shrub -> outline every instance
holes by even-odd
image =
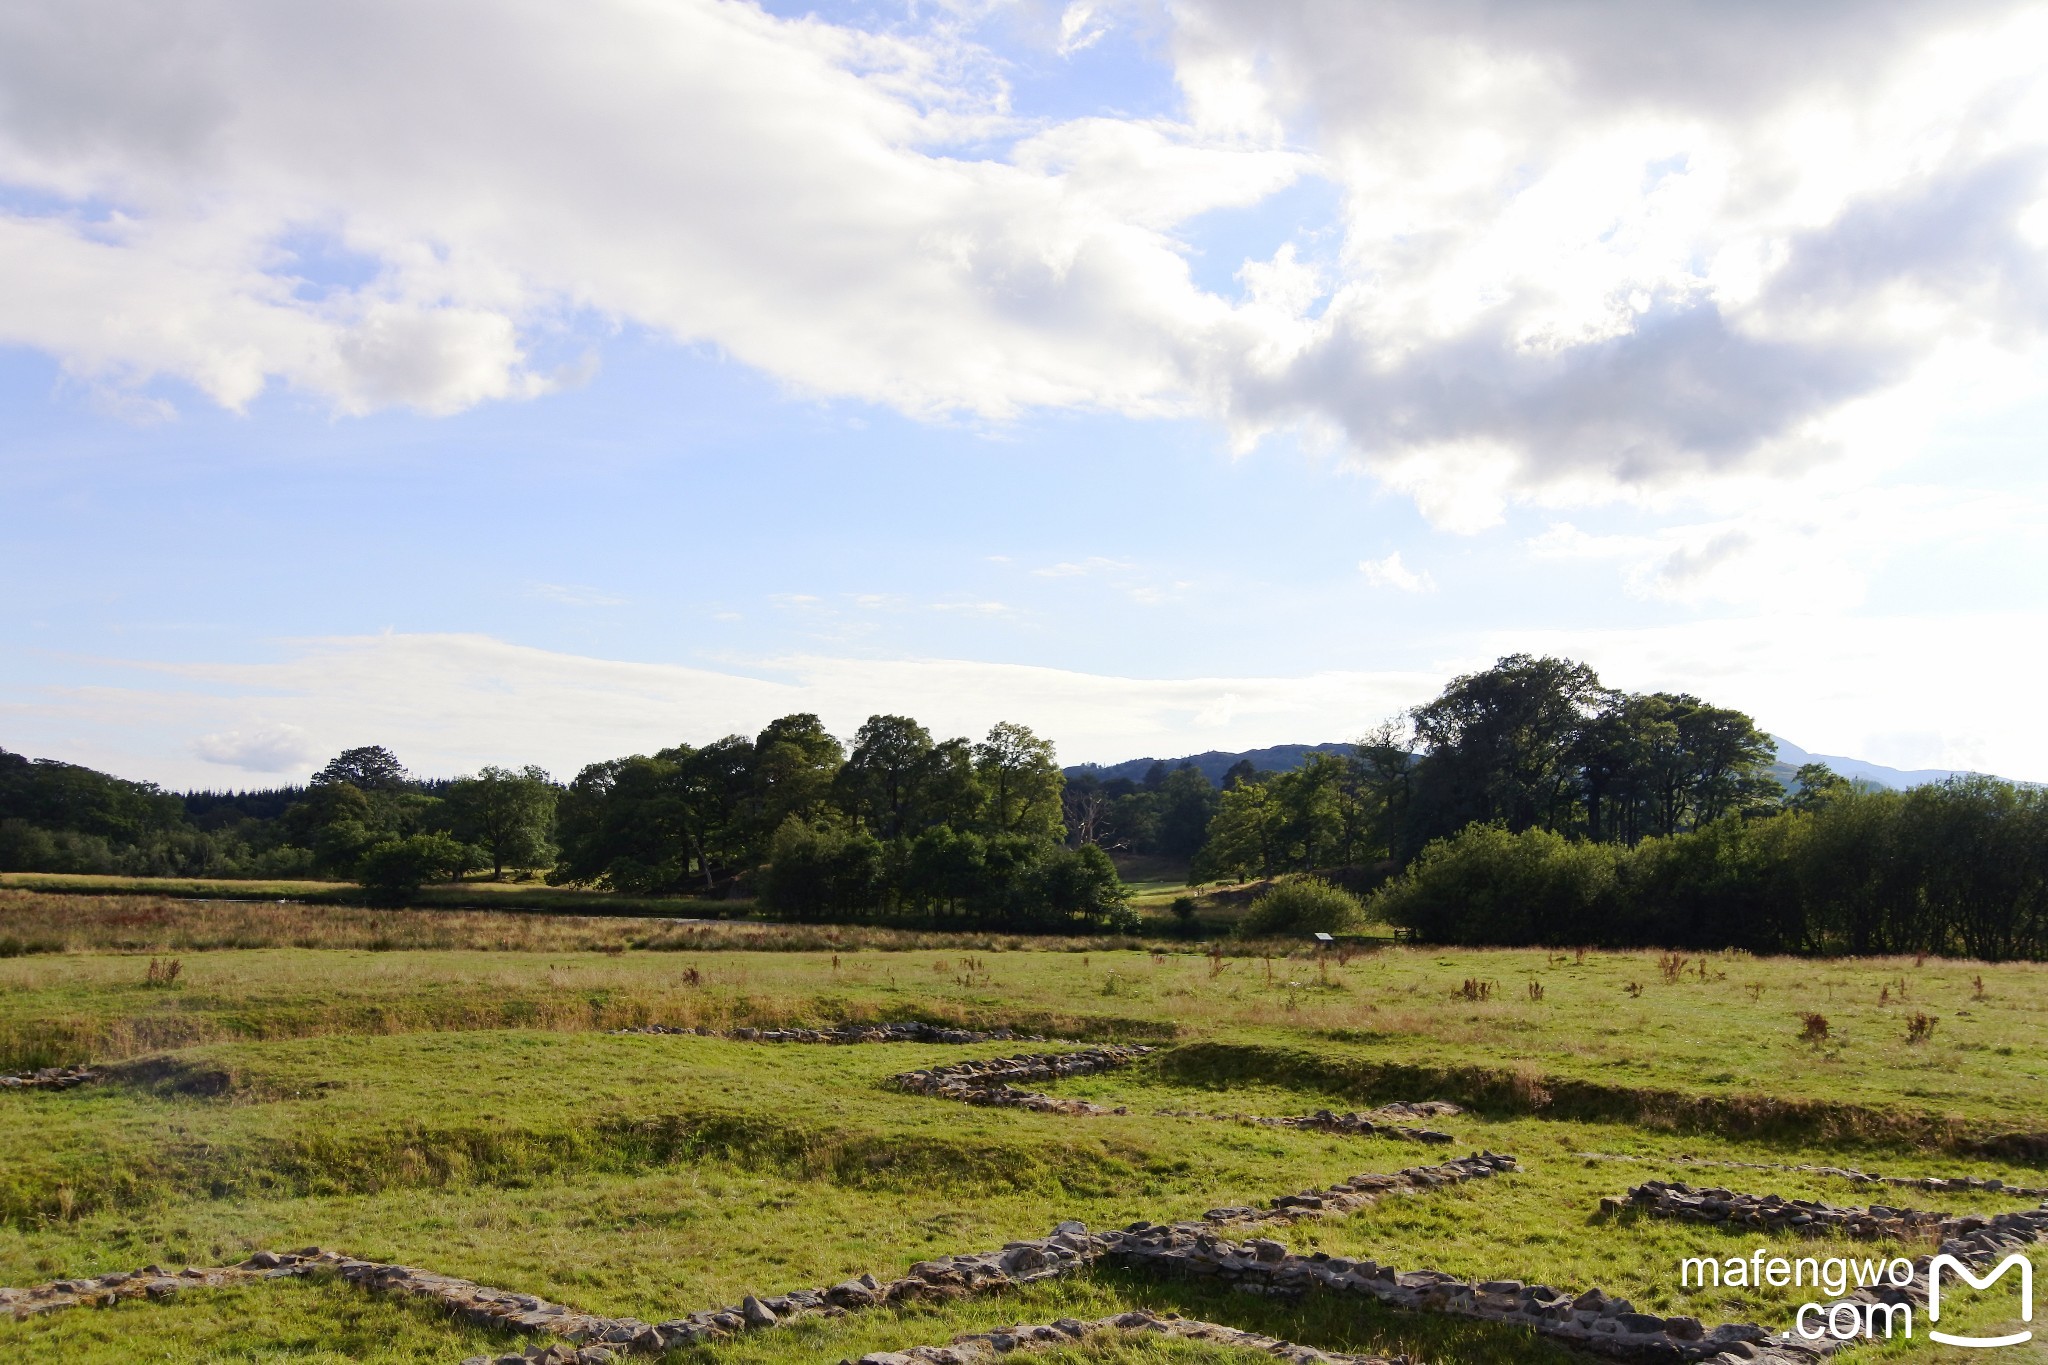
[[[1241,937],[1258,937],[1319,932],[1336,933],[1354,931],[1365,922],[1365,906],[1356,896],[1318,877],[1302,877],[1284,881],[1257,899],[1236,928]]]
[[[436,833],[386,839],[375,844],[358,861],[356,878],[376,905],[406,904],[424,883],[454,876],[477,862],[475,852],[446,834]]]
[[[1557,834],[1535,829],[1512,834],[1497,824],[1471,825],[1455,836],[1430,843],[1406,872],[1375,894],[1369,908],[1374,917],[1409,928],[1417,938],[1430,942],[1517,945],[1572,944],[1611,937],[1607,929],[1618,913],[1616,864],[1622,853],[1610,845],[1572,842]]]

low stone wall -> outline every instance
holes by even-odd
[[[1024,1034],[1005,1028],[983,1031],[933,1025],[917,1021],[837,1025],[824,1028],[766,1029],[747,1027],[724,1030],[655,1024],[611,1030],[617,1035],[686,1035],[745,1041],[826,1044],[851,1044],[893,1042],[975,1044],[999,1041],[1041,1043],[1049,1041],[1041,1036]]]
[[[1126,1066],[1156,1050],[1146,1045],[1108,1045],[1076,1052],[1031,1054],[906,1072],[888,1078],[885,1084],[900,1091],[976,1105],[1020,1108],[1034,1111],[1083,1115],[1126,1114],[1124,1106],[1104,1107],[1084,1100],[1056,1097],[1021,1089],[1013,1082],[1046,1081],[1090,1074]]]
[[[1629,1302],[1592,1288],[1578,1294],[1515,1280],[1472,1281],[1432,1269],[1399,1270],[1368,1260],[1297,1254],[1272,1239],[1231,1240],[1225,1232],[1239,1222],[1282,1222],[1347,1212],[1394,1191],[1421,1191],[1514,1169],[1512,1157],[1480,1153],[1432,1167],[1357,1176],[1328,1189],[1275,1198],[1267,1209],[1213,1209],[1199,1222],[1133,1225],[1096,1234],[1077,1222],[1062,1223],[1044,1238],[919,1263],[894,1281],[865,1275],[821,1289],[799,1290],[656,1323],[588,1314],[545,1300],[407,1266],[356,1259],[331,1251],[259,1252],[237,1266],[167,1271],[161,1267],[0,1291],[0,1306],[20,1318],[68,1307],[172,1296],[188,1288],[325,1272],[368,1290],[425,1298],[476,1324],[558,1339],[515,1354],[473,1358],[464,1365],[603,1365],[629,1353],[652,1353],[766,1329],[806,1314],[836,1315],[882,1304],[988,1294],[1099,1264],[1145,1274],[1206,1278],[1252,1294],[1289,1295],[1316,1292],[1363,1295],[1398,1309],[1451,1314],[1516,1326],[1635,1365],[1739,1365],[1811,1365],[1841,1344],[1789,1340],[1751,1322],[1707,1328],[1693,1317],[1637,1313]],[[1940,1251],[1979,1268],[2048,1232],[2048,1206],[2038,1210],[1946,1219]],[[1074,1338],[1065,1325],[972,1334],[950,1345],[866,1357],[867,1365],[978,1365],[987,1354]],[[1160,1331],[1243,1345],[1304,1365],[1378,1365],[1368,1358],[1333,1355],[1202,1323],[1128,1314],[1078,1326]],[[1845,1301],[1923,1303],[1927,1256],[1921,1256],[1913,1286],[1860,1289]]]
[[[27,1289],[0,1289],[0,1309],[20,1318],[81,1306],[107,1306],[135,1298],[163,1299],[195,1287],[216,1287],[284,1277],[329,1274],[365,1290],[426,1298],[469,1323],[560,1339],[557,1343],[497,1357],[474,1357],[464,1365],[503,1365],[540,1360],[549,1365],[598,1365],[629,1353],[653,1353],[775,1326],[796,1316],[838,1314],[890,1303],[982,1295],[1072,1273],[1120,1246],[1123,1234],[1090,1235],[1082,1223],[1064,1222],[1042,1239],[1009,1243],[997,1250],[953,1255],[917,1263],[904,1276],[883,1282],[868,1274],[833,1285],[756,1298],[657,1323],[590,1314],[540,1298],[400,1264],[370,1261],[315,1247],[288,1252],[259,1251],[239,1265],[169,1271],[157,1266],[91,1278],[54,1281]],[[1480,1155],[1435,1167],[1356,1177],[1331,1191],[1280,1197],[1267,1209],[1212,1210],[1207,1223],[1181,1225],[1215,1236],[1209,1225],[1243,1220],[1290,1221],[1358,1206],[1385,1191],[1431,1188],[1513,1167],[1513,1158]]]
[[[1775,1194],[1756,1196],[1719,1188],[1696,1189],[1682,1182],[1648,1181],[1629,1190],[1624,1197],[1602,1199],[1602,1211],[1612,1214],[1634,1209],[1655,1217],[1815,1236],[1833,1233],[1866,1240],[1887,1238],[1900,1240],[1940,1233],[1961,1220],[1942,1212],[1876,1205],[1865,1208],[1836,1206],[1805,1199],[1786,1200]]]
[[[1908,1177],[1886,1176],[1857,1169],[1826,1165],[1757,1163],[1683,1156],[1657,1157],[1596,1153],[1587,1153],[1584,1159],[1593,1160],[1667,1164],[1719,1169],[1788,1172],[1839,1178],[1850,1182],[1934,1192],[1961,1191],[2003,1194],[2021,1198],[2048,1198],[2048,1188],[2010,1184],[2001,1179],[1966,1176],[1932,1177]]]
[[[1348,1136],[1375,1137],[1442,1145],[1452,1144],[1456,1139],[1449,1133],[1386,1122],[1384,1118],[1351,1112],[1340,1115],[1326,1109],[1309,1115],[1285,1117],[1244,1116],[1243,1121],[1259,1125],[1338,1134]]]
[[[1246,1292],[1293,1296],[1313,1291],[1366,1296],[1398,1309],[1447,1313],[1519,1326],[1615,1358],[1640,1362],[1707,1361],[1733,1349],[1727,1360],[1774,1358],[1753,1353],[1771,1334],[1757,1324],[1732,1324],[1708,1330],[1696,1318],[1637,1313],[1629,1302],[1592,1289],[1578,1294],[1516,1280],[1472,1281],[1429,1268],[1403,1272],[1370,1260],[1292,1253],[1281,1243],[1261,1238],[1232,1243],[1203,1225],[1184,1223],[1169,1226],[1143,1225],[1104,1235],[1103,1262],[1146,1273],[1212,1279]]]
[[[100,1073],[94,1068],[81,1066],[48,1068],[23,1073],[0,1076],[0,1089],[39,1089],[62,1090],[89,1083],[100,1078]]]
[[[1329,1352],[1209,1322],[1137,1310],[1094,1320],[1060,1319],[1050,1324],[1013,1326],[955,1337],[947,1346],[917,1346],[902,1351],[873,1353],[839,1365],[984,1365],[1014,1351],[1066,1346],[1101,1333],[1149,1333],[1176,1339],[1201,1341],[1270,1355],[1294,1365],[1407,1365],[1405,1356],[1393,1362],[1381,1357]]]
[[[1266,1207],[1225,1206],[1204,1213],[1204,1224],[1227,1224],[1251,1222],[1294,1222],[1305,1218],[1344,1215],[1369,1205],[1389,1194],[1419,1192],[1513,1171],[1518,1167],[1515,1157],[1487,1152],[1477,1153],[1433,1166],[1407,1168],[1388,1174],[1360,1174],[1326,1189],[1316,1189],[1278,1197]]]

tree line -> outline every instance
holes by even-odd
[[[1978,777],[1897,794],[1861,788],[1814,764],[1785,784],[1772,775],[1773,745],[1747,715],[1681,692],[1631,693],[1605,687],[1591,668],[1567,659],[1512,654],[1336,753],[1315,752],[1286,773],[1233,767],[1218,787],[1191,765],[1156,764],[1139,780],[1061,773],[1051,744],[1019,724],[996,724],[983,739],[938,738],[909,716],[874,715],[844,744],[810,714],[783,716],[757,733],[593,763],[562,785],[537,768],[493,768],[452,780],[418,780],[376,745],[341,753],[301,788],[178,796],[74,766],[0,752],[0,870],[106,871],[161,875],[353,877],[383,895],[484,868],[642,895],[743,895],[777,917],[1013,928],[1133,927],[1111,852],[1186,861],[1191,882],[1240,881],[1321,870],[1374,895],[1377,912],[1422,939],[1469,943],[1624,943],[1802,952],[1966,952],[1984,956],[2048,956],[2042,923],[2048,832],[2041,791]]]
[[[1899,792],[1860,789],[1811,765],[1807,783],[1776,811],[1727,814],[1691,831],[1647,838],[1633,845],[1574,840],[1538,827],[1511,832],[1501,824],[1476,824],[1424,848],[1415,862],[1374,896],[1370,909],[1424,940],[1459,944],[1660,946],[1821,955],[1930,954],[1995,960],[2048,958],[2048,791],[1973,775]]]
[[[359,881],[381,900],[400,901],[420,886],[484,869],[542,871],[549,882],[646,895],[754,895],[767,912],[792,919],[842,919],[1016,929],[1135,928],[1126,893],[1109,856],[1093,843],[1070,844],[1063,818],[1063,779],[1051,744],[1020,724],[998,723],[979,741],[934,736],[909,716],[873,715],[845,747],[813,714],[773,720],[762,732],[593,763],[564,786],[538,768],[490,768],[453,780],[417,780],[381,745],[347,749],[302,787],[254,793],[174,794],[72,765],[0,752],[0,870],[203,877],[325,877]]]

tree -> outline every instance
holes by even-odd
[[[929,773],[932,744],[930,733],[913,719],[901,716],[873,715],[856,732],[853,749],[835,783],[835,794],[859,827],[869,829],[884,840],[895,837],[910,828]]]
[[[985,740],[974,746],[974,771],[985,798],[987,827],[994,833],[1024,834],[1047,839],[1056,838],[1061,825],[1062,793],[1066,782],[1056,761],[1054,746],[1023,725],[1005,722],[992,726]]]
[[[548,875],[550,884],[587,883],[640,894],[680,891],[687,883],[691,866],[680,801],[674,791],[679,779],[673,759],[638,755],[586,766],[559,799],[557,817],[560,858]]]
[[[1191,860],[1201,847],[1218,806],[1219,795],[1206,776],[1191,764],[1183,763],[1166,777],[1157,793],[1158,813],[1153,843],[1154,851],[1170,857]]]
[[[986,799],[975,764],[973,744],[962,736],[935,743],[926,754],[910,811],[901,832],[904,838],[936,825],[949,825],[958,829],[989,828],[985,819]]]
[[[1783,803],[1788,810],[1819,811],[1854,790],[1854,785],[1823,762],[1811,762],[1799,766],[1795,772],[1793,786],[1784,794]]]
[[[1229,878],[1241,881],[1250,876],[1268,876],[1275,872],[1272,823],[1269,818],[1270,792],[1265,784],[1246,781],[1226,788],[1221,794],[1217,811],[1209,828],[1207,839],[1196,859],[1190,878],[1196,882]]]
[[[1340,859],[1346,823],[1343,810],[1346,761],[1332,754],[1311,752],[1300,767],[1275,775],[1266,785],[1269,795],[1267,813],[1272,826],[1267,841],[1280,866],[1271,870],[1292,869],[1309,870]]]
[[[405,790],[411,785],[410,776],[393,754],[382,746],[373,745],[347,749],[328,763],[310,779],[314,787],[344,782],[364,792],[397,792]]]
[[[393,833],[367,795],[351,783],[338,781],[313,786],[305,799],[288,808],[282,820],[293,842],[312,851],[316,867],[331,876],[350,877],[360,857],[373,845]]]
[[[552,839],[555,810],[560,791],[543,769],[530,765],[518,771],[498,766],[484,766],[476,776],[457,779],[449,788],[446,796],[455,836],[482,849],[491,861],[494,880],[501,879],[506,865],[529,867],[553,860],[554,850]]]
[[[1570,825],[1577,806],[1580,740],[1587,720],[1608,696],[1591,668],[1569,660],[1517,654],[1500,659],[1492,668],[1455,679],[1439,697],[1411,712],[1423,758],[1416,777],[1423,829],[1411,832],[1410,839],[1450,833],[1472,822],[1498,822],[1511,832],[1538,826],[1556,832]]]
[[[428,833],[383,840],[371,846],[359,859],[355,875],[377,905],[399,905],[408,902],[425,883],[457,876],[473,865],[474,851],[445,833]]]
[[[1067,781],[1062,792],[1063,820],[1071,846],[1101,845],[1114,836],[1110,815],[1113,801],[1105,785],[1093,770],[1086,770]]]
[[[770,722],[755,739],[752,777],[754,820],[764,838],[780,828],[791,816],[813,823],[828,814],[833,782],[845,760],[843,745],[826,731],[815,714],[797,713]]]

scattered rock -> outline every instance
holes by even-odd
[[[1013,1081],[1043,1081],[1090,1074],[1125,1066],[1155,1050],[1145,1045],[1109,1045],[1077,1052],[1032,1054],[907,1072],[888,1078],[887,1084],[896,1090],[977,1105],[1021,1108],[1034,1111],[1078,1115],[1125,1114],[1126,1108],[1099,1106],[1083,1100],[1050,1096],[1017,1088]]]
[[[0,1076],[0,1089],[35,1089],[64,1090],[100,1079],[101,1072],[93,1067],[75,1066],[46,1068],[29,1072]]]
[[[689,1035],[746,1041],[839,1044],[902,1042],[973,1044],[1000,1041],[1045,1042],[1043,1037],[1021,1034],[1007,1028],[973,1030],[928,1024],[920,1021],[866,1024],[844,1024],[821,1028],[764,1029],[745,1027],[722,1031],[705,1028],[653,1024],[612,1030],[617,1035]]]

